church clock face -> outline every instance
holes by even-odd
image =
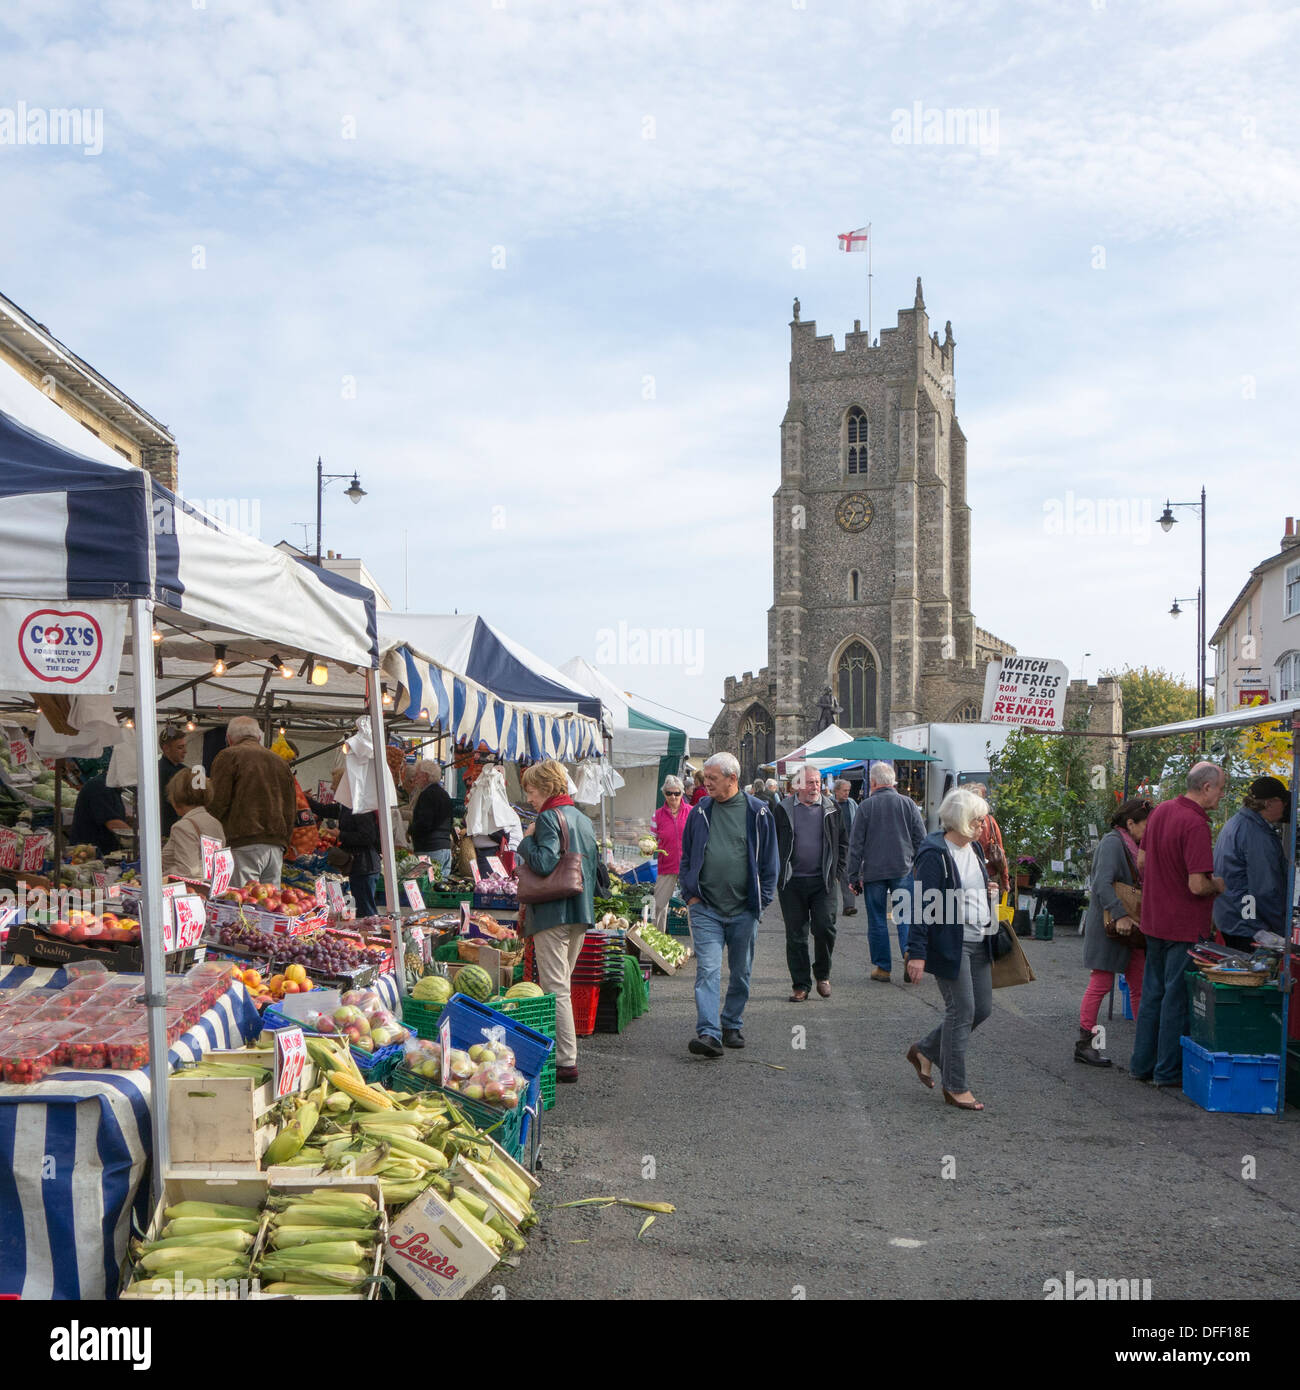
[[[862,493],[851,493],[841,499],[835,513],[837,523],[845,532],[856,533],[865,530],[872,522],[874,509],[870,499]]]

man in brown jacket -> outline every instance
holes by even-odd
[[[209,785],[209,812],[221,822],[234,859],[233,886],[254,882],[280,883],[284,850],[290,842],[296,819],[296,799],[293,776],[284,760],[262,746],[262,732],[255,718],[239,715],[227,725],[227,746],[213,761]]]

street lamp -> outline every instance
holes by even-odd
[[[347,480],[350,476],[345,473],[337,474],[324,474],[322,459],[318,455],[317,470],[317,503],[315,564],[320,565],[322,561],[322,502],[323,490],[328,483],[337,480]],[[355,506],[368,494],[360,485],[356,471],[350,477],[350,483],[344,493]]]
[[[1197,717],[1204,717],[1206,713],[1205,682],[1206,668],[1206,623],[1205,606],[1206,584],[1206,491],[1202,486],[1199,502],[1187,502],[1173,503],[1167,499],[1165,508],[1157,523],[1167,535],[1178,519],[1173,514],[1175,508],[1189,508],[1198,510],[1200,514],[1200,536],[1201,548],[1200,581],[1197,600],[1198,611],[1197,632]],[[1176,599],[1170,615],[1176,618],[1181,613]]]

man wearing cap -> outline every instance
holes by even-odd
[[[1253,780],[1243,800],[1242,809],[1230,817],[1218,836],[1214,852],[1214,872],[1226,883],[1225,892],[1214,902],[1213,923],[1228,946],[1250,953],[1254,949],[1257,936],[1285,933],[1286,857],[1277,827],[1290,817],[1290,795],[1284,783],[1270,775]]]
[[[169,723],[160,731],[159,740],[161,754],[158,765],[160,796],[161,835],[163,839],[167,838],[178,817],[168,798],[167,789],[173,776],[186,768],[185,754],[187,737],[183,727]]]

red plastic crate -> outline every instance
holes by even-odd
[[[571,1001],[575,1030],[577,1036],[588,1036],[594,1033],[600,995],[599,985],[576,984],[571,984]]]

